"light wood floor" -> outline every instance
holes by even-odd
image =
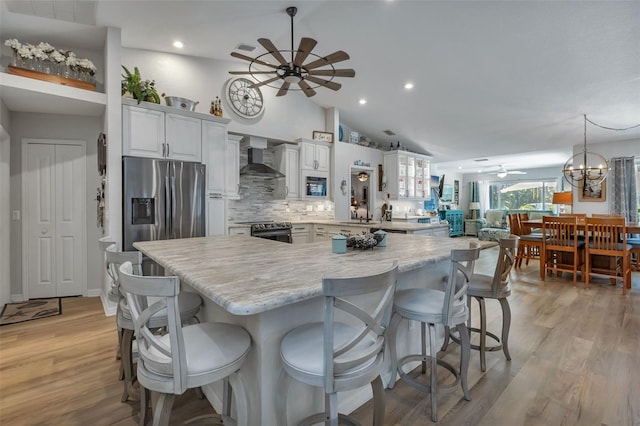
[[[487,353],[487,373],[480,373],[478,354],[473,350],[469,373],[472,401],[465,402],[460,391],[439,397],[439,425],[640,425],[640,273],[633,273],[633,290],[624,298],[620,285],[613,287],[605,280],[594,282],[589,290],[572,286],[569,276],[548,278],[545,282],[539,282],[537,261],[530,265],[512,273],[512,295],[510,299],[513,319],[510,337],[511,362],[507,362],[501,352]],[[0,327],[0,425],[135,425],[138,419],[137,401],[119,403],[123,383],[117,380],[118,364],[114,357],[117,340],[113,317],[105,318],[99,298],[65,298],[61,316]],[[431,425],[429,396],[399,382],[394,389],[386,392],[386,425]],[[171,422],[179,425],[180,420],[212,410],[206,401],[198,400],[191,390],[177,400]],[[499,330],[500,320],[498,303],[488,303],[490,329]],[[486,250],[478,266],[478,270],[491,273],[496,252]],[[371,408],[368,403],[354,414],[366,425],[371,422]],[[459,358],[458,347],[453,343],[444,356],[455,364]]]

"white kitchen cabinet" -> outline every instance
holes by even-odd
[[[311,170],[319,172],[330,172],[330,145],[322,142],[304,140],[299,143],[300,147],[300,169]]]
[[[251,232],[249,227],[229,227],[229,235],[245,235],[250,236]]]
[[[202,120],[203,162],[207,167],[207,193],[232,198],[237,198],[239,194],[239,138],[232,135],[227,135],[227,131],[226,124],[212,121]]]
[[[294,224],[291,229],[292,241],[293,244],[304,244],[309,242],[309,234],[310,228],[314,225],[304,224]]]
[[[220,196],[214,195],[208,195],[206,203],[206,215],[207,219],[206,226],[206,236],[219,235],[225,235],[227,230],[226,215],[226,200]]]
[[[200,162],[202,157],[201,120],[193,117],[185,116],[137,106],[123,105],[122,109],[123,137],[123,155],[140,157],[163,158],[187,161]]]
[[[279,179],[275,180],[275,186],[274,197],[278,199],[296,199],[300,197],[300,179],[299,156],[299,150],[297,146],[290,144],[282,144],[275,147],[275,168],[286,176],[284,179]]]
[[[330,240],[331,236],[329,232],[329,226],[327,225],[314,224],[313,227],[313,234],[312,238],[313,242],[326,241]]]
[[[240,165],[240,144],[241,136],[233,135],[228,135],[227,141],[225,147],[225,162],[224,166],[225,172],[225,192],[227,197],[236,199],[239,198],[240,192],[240,179],[239,175]]]
[[[430,198],[430,161],[428,157],[423,155],[401,151],[392,151],[384,153],[384,173],[387,187],[385,191],[390,194],[393,199],[404,200],[421,200]]]

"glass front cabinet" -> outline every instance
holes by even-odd
[[[404,151],[391,151],[384,154],[384,172],[383,182],[387,182],[384,191],[388,192],[393,199],[403,200],[420,200],[430,198],[430,161],[428,157],[423,155]]]

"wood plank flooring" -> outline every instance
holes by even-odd
[[[512,295],[509,300],[513,317],[510,339],[511,362],[506,361],[501,351],[487,353],[487,372],[480,372],[478,352],[472,351],[469,379],[472,401],[464,401],[461,391],[438,397],[440,425],[640,425],[640,272],[633,273],[633,289],[623,298],[621,286],[612,287],[607,280],[598,280],[586,291],[580,282],[573,288],[569,274],[539,282],[537,261],[512,273]],[[119,403],[123,383],[117,380],[119,363],[114,359],[117,340],[114,317],[105,317],[99,298],[66,298],[62,300],[63,314],[55,317],[0,327],[0,425],[135,425],[138,420],[138,401]],[[429,396],[399,382],[393,390],[386,392],[386,425],[431,425]],[[198,400],[190,390],[177,400],[170,423],[179,425],[183,419],[213,411],[206,400]],[[497,251],[485,250],[476,270],[492,274]],[[491,330],[500,330],[499,304],[488,301],[488,323]],[[368,403],[353,413],[364,424],[370,424],[372,411]],[[443,356],[454,364],[458,362],[459,348],[453,343]]]

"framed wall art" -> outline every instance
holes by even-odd
[[[585,180],[581,179],[579,182],[578,195],[578,200],[582,202],[602,202],[606,201],[606,180],[597,183],[588,180],[585,186]]]

